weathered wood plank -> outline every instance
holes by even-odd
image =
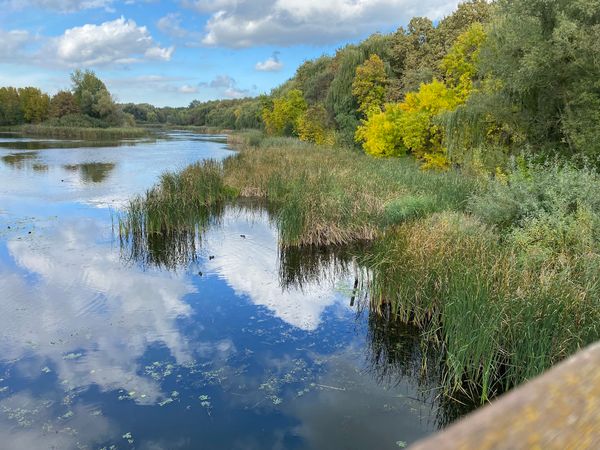
[[[509,449],[571,449],[575,450],[600,449],[600,343],[589,347],[537,378],[514,390],[485,407],[471,414],[445,430],[412,446],[413,450],[454,449],[468,450]]]

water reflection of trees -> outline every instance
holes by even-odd
[[[354,256],[359,248],[343,247],[280,247],[278,263],[280,284],[283,289],[301,289],[306,285],[317,284],[327,281],[335,283],[335,281],[347,277],[354,272],[355,265]]]
[[[133,141],[96,141],[66,140],[62,141],[56,140],[19,140],[17,141],[8,141],[0,142],[0,148],[12,150],[34,150],[57,149],[84,148],[97,148],[110,147],[133,146],[139,142]]]
[[[106,180],[115,167],[116,163],[94,162],[90,162],[88,163],[74,164],[64,165],[63,168],[69,171],[78,171],[83,182],[86,183],[100,183]]]
[[[12,168],[17,169],[23,169],[27,167],[33,163],[38,157],[38,152],[35,152],[26,152],[12,153],[5,155],[1,157],[3,163]]]

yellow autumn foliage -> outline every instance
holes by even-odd
[[[446,169],[450,164],[444,144],[444,129],[438,119],[441,114],[452,111],[465,102],[473,90],[473,79],[477,71],[476,65],[480,47],[485,38],[485,33],[481,24],[476,23],[460,36],[443,60],[441,66],[446,75],[445,81],[435,80],[422,84],[417,92],[408,93],[403,102],[395,104],[387,104],[384,111],[371,113],[357,130],[356,137],[357,142],[362,142],[365,151],[375,156],[397,156],[409,151],[423,162],[423,169]]]
[[[400,156],[406,153],[406,148],[403,142],[401,130],[397,122],[402,112],[398,104],[386,104],[385,111],[375,112],[371,112],[367,120],[363,121],[362,125],[357,128],[356,137],[357,142],[362,142],[364,150],[369,154],[380,157]]]
[[[262,117],[267,133],[271,135],[277,135],[281,136],[298,134],[297,125],[300,118],[306,111],[307,105],[302,92],[296,88],[288,92],[283,96],[273,100],[271,108],[264,108],[262,112]]]
[[[327,128],[327,112],[322,105],[315,105],[308,108],[303,115],[299,117],[296,126],[297,133],[300,140],[315,143],[319,145],[333,145],[335,142],[335,137],[332,131]]]

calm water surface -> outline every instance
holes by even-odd
[[[149,189],[164,170],[176,170],[203,158],[221,159],[231,154],[223,140],[173,132],[167,139],[116,146],[18,138],[0,134],[0,447],[4,449],[269,449],[273,448],[398,449],[436,430],[453,416],[452,407],[439,402],[434,383],[420,374],[419,344],[410,330],[386,329],[353,298],[353,263],[320,254],[282,253],[277,246],[277,230],[264,210],[229,206],[205,232],[196,258],[183,264],[162,266],[127,257],[113,231],[113,217],[131,196]]]

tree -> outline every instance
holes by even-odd
[[[57,93],[51,98],[50,103],[50,116],[56,118],[60,118],[66,115],[71,114],[75,114],[80,112],[79,106],[76,101],[74,95],[69,91],[62,90]]]
[[[444,57],[440,65],[443,72],[446,84],[456,91],[457,96],[464,102],[472,92],[473,88],[473,82],[477,75],[480,52],[482,46],[486,39],[486,33],[482,24],[475,22],[460,35],[455,41],[455,43]]]
[[[41,91],[40,89],[32,87],[25,87],[18,90],[19,101],[24,120],[29,123],[39,123],[47,119],[49,114],[50,102],[49,96]]]
[[[334,145],[334,135],[328,128],[328,118],[326,109],[321,103],[308,108],[298,120],[297,125],[297,131],[299,139],[303,141],[315,143],[319,145]]]
[[[0,90],[0,125],[15,125],[21,123],[23,120],[23,114],[20,103],[18,90],[13,87],[2,87]]]
[[[301,90],[293,89],[282,97],[276,98],[272,101],[272,108],[267,107],[263,109],[262,116],[268,134],[284,136],[297,135],[297,127],[298,121],[307,109],[307,105]]]
[[[429,83],[435,78],[440,78],[444,75],[439,63],[454,44],[456,39],[474,23],[487,24],[491,18],[494,6],[485,0],[472,0],[459,4],[458,9],[450,15],[441,20],[437,27],[428,19],[420,17],[414,18],[409,22],[407,29],[401,28],[394,34],[391,55],[391,67],[395,75],[388,89],[388,101],[401,101],[408,92],[416,91],[422,83]]]
[[[114,102],[105,84],[97,77],[93,71],[87,70],[85,71],[77,70],[71,74],[71,78],[73,85],[72,90],[76,101],[80,108],[81,112],[89,116],[102,119],[115,112]]]
[[[390,98],[397,100],[403,99],[404,93],[418,89],[420,84],[430,82],[437,74],[438,61],[441,57],[441,50],[435,37],[436,30],[431,20],[423,17],[414,17],[409,23],[406,30],[402,27],[394,34],[391,50],[391,56],[392,68],[396,76],[397,81],[390,86]]]
[[[485,39],[485,33],[481,24],[475,23],[456,39],[455,44],[441,62],[439,71],[444,73],[445,81],[434,79],[431,83],[422,83],[418,91],[407,93],[403,102],[396,104],[387,104],[384,112],[369,116],[359,129],[356,136],[357,141],[362,142],[366,152],[379,156],[395,156],[409,151],[424,162],[423,168],[445,169],[450,164],[445,143],[445,129],[439,117],[444,113],[452,111],[465,102],[473,90],[473,81],[477,72],[476,68],[481,46]]]
[[[352,86],[352,93],[357,99],[359,105],[358,110],[367,116],[372,112],[380,112],[384,104],[386,91],[386,86],[388,81],[384,62],[378,55],[372,54],[364,63],[357,67],[355,77]]]
[[[364,151],[372,156],[383,157],[391,157],[405,155],[408,149],[404,146],[402,131],[398,124],[399,119],[402,114],[399,102],[385,105],[385,111],[373,112],[363,124],[358,127],[355,138],[357,142],[362,142]]]
[[[483,117],[490,114],[514,127],[521,127],[531,148],[540,150],[551,149],[565,155],[580,153],[596,156],[600,154],[600,66],[600,2],[596,0],[554,0],[500,0],[499,5],[499,14],[490,35],[487,45],[482,49],[481,66],[483,74],[498,80],[497,89],[493,92],[495,108],[482,112]]]

